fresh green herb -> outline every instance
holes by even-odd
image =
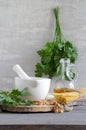
[[[0,91],[0,105],[3,105],[8,107],[21,106],[21,105],[25,106],[29,105],[33,105],[33,102],[29,100],[24,99],[25,97],[30,95],[30,94],[27,90],[27,88],[26,88],[21,91],[17,90],[19,89],[14,89],[10,92],[6,91]]]
[[[44,74],[51,78],[55,76],[60,76],[61,74],[62,69],[61,67],[60,60],[63,58],[67,58],[65,59],[69,58],[71,63],[75,63],[76,60],[78,55],[77,52],[76,46],[75,48],[72,43],[68,41],[65,40],[63,33],[62,33],[60,24],[59,19],[59,9],[58,7],[54,9],[54,12],[56,20],[56,26],[54,38],[53,42],[46,43],[44,47],[45,48],[38,51],[37,52],[41,59],[41,61],[40,62],[36,64],[35,76],[40,77],[44,76],[42,75]],[[75,76],[75,73],[72,71],[70,72],[71,74],[73,80]]]

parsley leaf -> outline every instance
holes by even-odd
[[[10,92],[6,91],[0,91],[0,105],[3,105],[8,107],[21,106],[21,105],[25,106],[29,105],[33,105],[33,102],[29,100],[24,99],[25,97],[30,95],[30,94],[27,90],[27,88],[26,88],[21,91],[17,90],[19,89],[14,89],[11,91]]]

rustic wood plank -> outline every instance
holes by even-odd
[[[52,126],[46,125],[6,125],[4,126],[3,124],[1,127],[0,125],[0,130],[86,130],[86,126],[80,125],[50,125]]]

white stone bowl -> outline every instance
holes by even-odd
[[[51,79],[47,78],[32,77],[30,78],[32,79],[22,79],[18,77],[15,77],[15,88],[21,90],[22,90],[27,87],[29,92],[31,95],[31,96],[26,97],[31,100],[44,100],[48,94],[50,87]]]

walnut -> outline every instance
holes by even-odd
[[[58,103],[56,103],[58,104],[54,106],[53,111],[53,112],[58,113],[63,113],[64,111],[64,110],[63,106]]]
[[[56,104],[53,109],[53,112],[58,113],[58,106]]]

